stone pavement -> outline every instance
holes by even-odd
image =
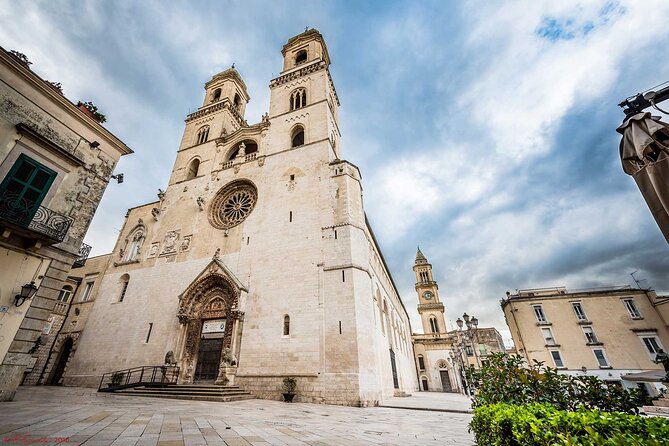
[[[89,446],[171,446],[276,445],[358,445],[373,444],[382,445],[474,445],[473,437],[466,429],[472,415],[429,411],[422,412],[379,407],[369,408],[357,408],[299,403],[289,404],[277,401],[253,400],[223,403],[158,399],[96,393],[93,389],[58,387],[20,387],[14,402],[0,403],[0,434],[5,445],[22,444],[43,439],[42,443],[55,444],[59,441],[74,446],[83,444]]]
[[[411,396],[405,397],[393,397],[381,402],[381,407],[387,407],[408,409],[464,413],[471,413],[471,398],[467,396],[457,393],[439,392],[414,392]]]

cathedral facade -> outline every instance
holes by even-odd
[[[296,377],[298,401],[367,406],[392,395],[418,389],[409,318],[363,210],[361,176],[357,167],[342,158],[338,117],[339,101],[329,70],[330,60],[322,34],[312,29],[290,39],[283,47],[283,72],[270,82],[270,108],[258,124],[248,125],[244,118],[245,107],[250,98],[244,81],[234,67],[217,74],[205,86],[203,105],[185,118],[185,128],[169,183],[157,201],[130,209],[106,268],[96,279],[96,296],[62,381],[67,385],[97,386],[103,373],[138,366],[163,364],[169,352],[180,368],[180,383],[222,382],[221,354],[233,356],[232,367],[225,368],[228,377],[257,397],[279,399],[283,377]]]

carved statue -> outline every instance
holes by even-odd
[[[167,365],[172,365],[176,364],[176,361],[174,359],[174,352],[170,350],[166,354],[164,363]]]
[[[198,206],[201,212],[204,208],[205,201],[203,197],[199,196],[196,201]]]
[[[661,363],[663,366],[666,373],[663,382],[669,382],[669,356],[663,349],[659,349],[658,353],[656,355],[654,362],[657,363]]]
[[[157,195],[160,201],[162,201],[164,197],[165,193],[162,189],[158,189],[158,191]]]
[[[214,260],[218,260],[220,257],[220,248],[217,248],[214,254],[212,259]]]
[[[152,209],[151,213],[155,221],[158,221],[158,215],[160,214],[160,210],[157,208],[152,208]]]
[[[221,359],[220,366],[223,367],[234,366],[236,365],[236,361],[233,356],[230,348],[226,347],[227,348],[224,348],[221,355]]]
[[[237,157],[243,157],[246,155],[245,151],[246,147],[245,143],[242,142],[239,146],[239,153],[238,151]]]

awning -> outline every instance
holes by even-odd
[[[652,118],[650,113],[638,113],[627,118],[617,131],[623,135],[620,144],[620,154],[623,170],[633,177],[667,242],[669,243],[669,124]]]
[[[621,375],[621,379],[624,380],[634,382],[662,382],[665,376],[666,372],[663,370],[651,370],[637,373],[633,373],[624,375]]]

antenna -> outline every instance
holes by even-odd
[[[634,274],[638,272],[638,270],[636,270],[631,273],[630,274],[630,275],[633,279],[639,289],[642,289],[641,284],[641,282],[645,281],[645,279],[640,279],[640,280],[635,277]]]

